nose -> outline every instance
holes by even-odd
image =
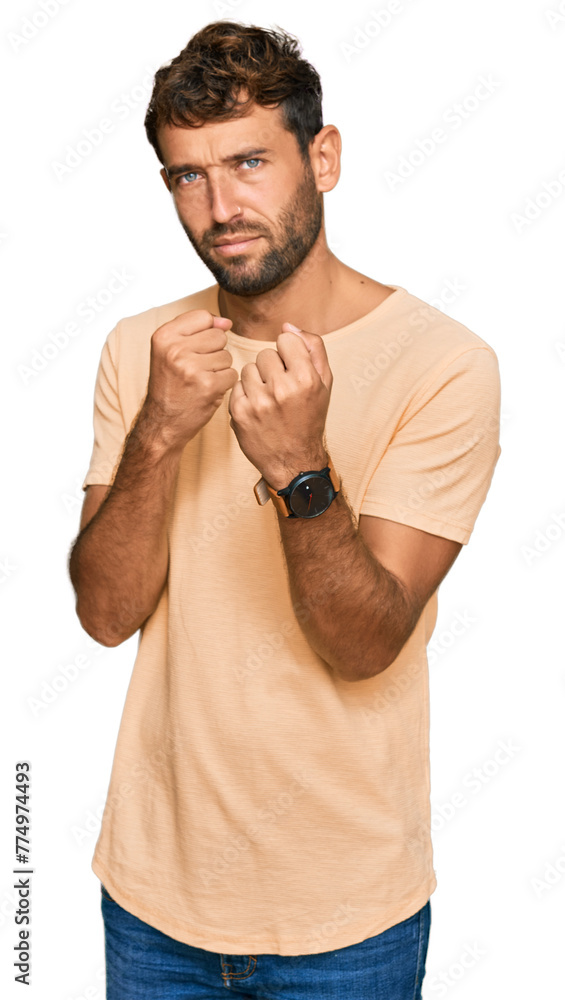
[[[219,179],[209,179],[209,185],[211,212],[213,219],[216,223],[226,223],[232,220],[236,216],[242,213],[238,203],[236,188],[236,184],[226,180],[225,178]]]

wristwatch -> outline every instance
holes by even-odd
[[[258,504],[263,505],[271,499],[280,513],[287,517],[313,518],[326,511],[341,488],[341,481],[328,459],[328,465],[320,471],[313,470],[302,472],[292,479],[288,486],[276,492],[263,477],[255,484],[254,491]]]

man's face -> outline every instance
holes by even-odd
[[[256,295],[273,289],[292,274],[309,253],[319,234],[323,219],[322,194],[318,191],[311,165],[303,161],[294,135],[282,128],[279,109],[267,109],[254,104],[246,117],[195,128],[163,127],[159,132],[159,143],[166,167],[161,172],[173,195],[181,225],[198,255],[212,273],[219,286],[227,292],[239,296]],[[235,252],[225,253],[213,244],[232,239],[237,235],[243,240],[255,239]],[[239,159],[223,163],[222,159],[233,156]]]

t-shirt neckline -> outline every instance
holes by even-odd
[[[375,308],[351,323],[322,335],[323,342],[327,343],[339,338],[365,325],[375,319],[379,319],[391,309],[391,304],[395,305],[406,292],[404,287],[389,283],[386,287],[394,289],[394,292],[381,302]],[[274,341],[252,339],[235,333],[232,329],[228,329],[226,333],[228,338],[228,342],[235,346],[250,349],[273,347]],[[215,302],[215,314],[220,315],[219,302],[219,286],[217,282],[213,287]]]

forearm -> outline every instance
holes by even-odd
[[[292,601],[302,609],[301,626],[309,642],[318,654],[331,665],[341,679],[352,681],[373,676],[386,668],[396,657],[416,624],[417,616],[400,581],[380,564],[367,547],[358,532],[349,506],[341,490],[328,509],[321,515],[312,519],[290,518],[278,515],[281,537],[285,553]]]
[[[135,633],[155,608],[166,580],[168,568],[167,518],[177,478],[182,449],[167,447],[154,419],[142,408],[126,440],[121,460],[111,489],[93,518],[79,534],[70,555],[69,572],[77,597],[77,615],[86,631],[104,645],[116,646]]]

